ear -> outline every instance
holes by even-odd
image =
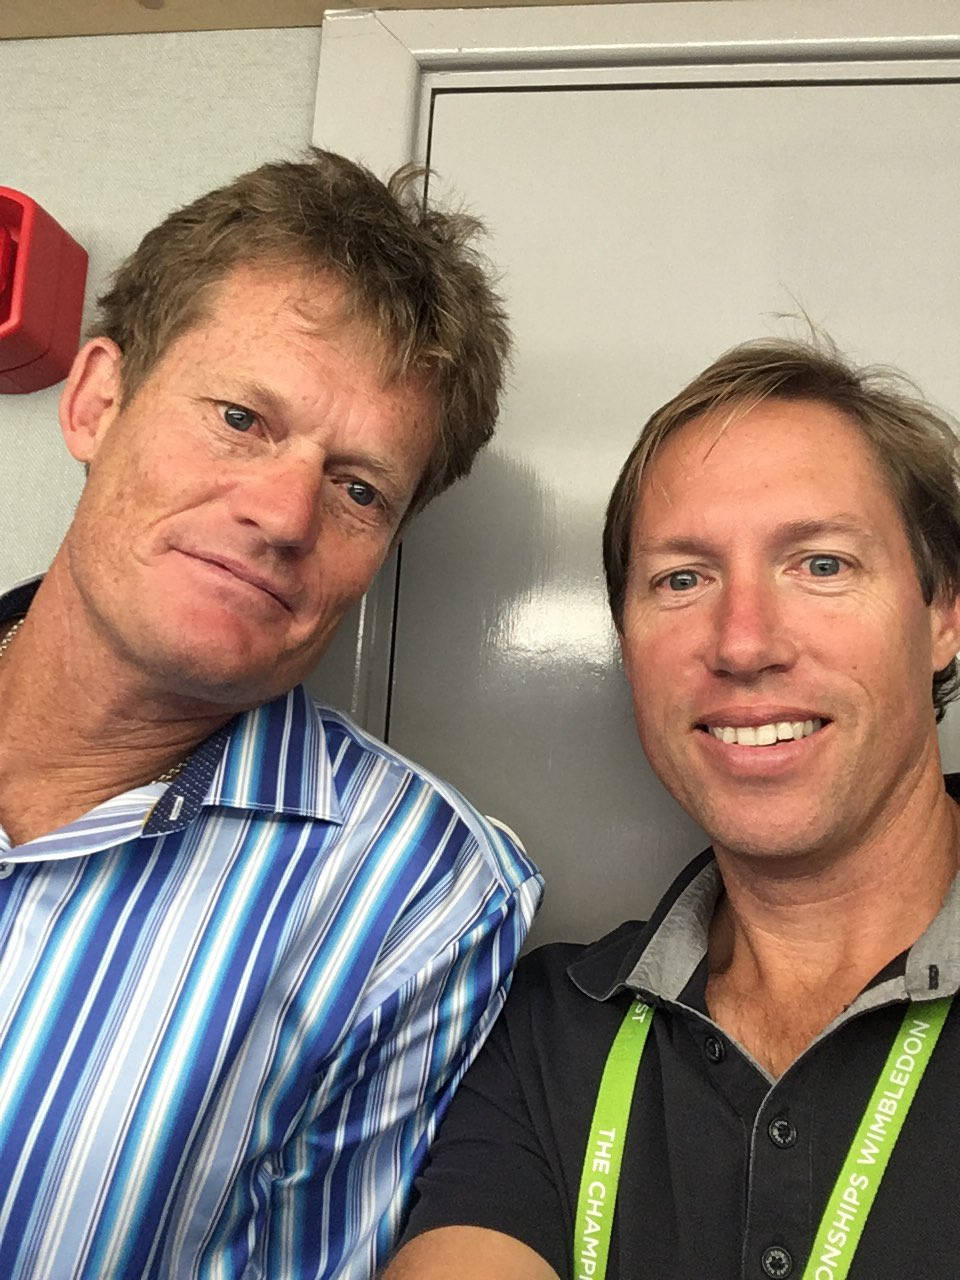
[[[960,596],[947,596],[934,599],[929,609],[931,632],[933,671],[942,670],[960,651]]]
[[[122,353],[116,343],[105,337],[96,337],[87,342],[80,350],[74,360],[60,399],[59,413],[62,433],[69,452],[78,461],[88,463],[93,459],[103,438],[119,411],[121,390],[120,367]]]

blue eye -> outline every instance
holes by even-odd
[[[366,507],[372,504],[376,498],[376,491],[369,485],[360,481],[352,481],[347,486],[347,491],[351,498],[357,505]]]
[[[237,431],[245,432],[251,429],[257,421],[256,414],[241,406],[233,404],[225,404],[223,408],[223,418],[226,423]]]
[[[679,592],[688,591],[696,586],[698,582],[699,576],[696,572],[688,570],[681,570],[670,573],[664,582],[669,586],[670,590]]]
[[[834,576],[840,572],[842,564],[838,557],[830,555],[817,555],[809,558],[809,568],[812,576],[821,577]]]

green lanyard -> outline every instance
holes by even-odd
[[[938,1038],[951,1003],[951,997],[908,1007],[826,1206],[802,1280],[845,1280],[883,1174]],[[596,1101],[581,1178],[574,1235],[574,1275],[577,1280],[604,1280],[629,1113],[640,1062],[653,1017],[652,1007],[637,1001],[628,1011],[608,1053]]]

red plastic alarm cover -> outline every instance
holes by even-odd
[[[48,387],[64,378],[78,349],[88,254],[35,200],[14,189],[0,186],[0,393],[25,393]]]

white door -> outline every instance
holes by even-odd
[[[518,340],[515,373],[495,443],[467,481],[428,509],[404,540],[400,562],[386,727],[392,744],[458,783],[482,807],[515,826],[548,876],[548,895],[537,937],[592,937],[626,917],[645,915],[680,864],[706,842],[655,781],[636,742],[603,595],[600,548],[603,508],[620,465],[647,415],[727,346],[762,333],[805,334],[808,317],[857,359],[901,365],[935,401],[960,408],[957,176],[960,164],[960,45],[933,24],[943,5],[921,12],[913,35],[879,15],[858,40],[822,23],[804,34],[781,5],[624,5],[621,57],[611,53],[616,14],[601,10],[575,10],[577,49],[526,51],[489,50],[502,15],[462,14],[477,65],[445,64],[435,49],[454,15],[377,15],[410,49],[419,37],[415,149],[430,162],[436,194],[465,203],[486,219]],[[707,45],[695,39],[697,15],[722,9],[728,26]],[[780,13],[782,32],[756,29],[761,10],[768,27]],[[948,755],[960,763],[960,751],[947,721]],[[545,29],[555,36],[561,12],[554,10]]]

